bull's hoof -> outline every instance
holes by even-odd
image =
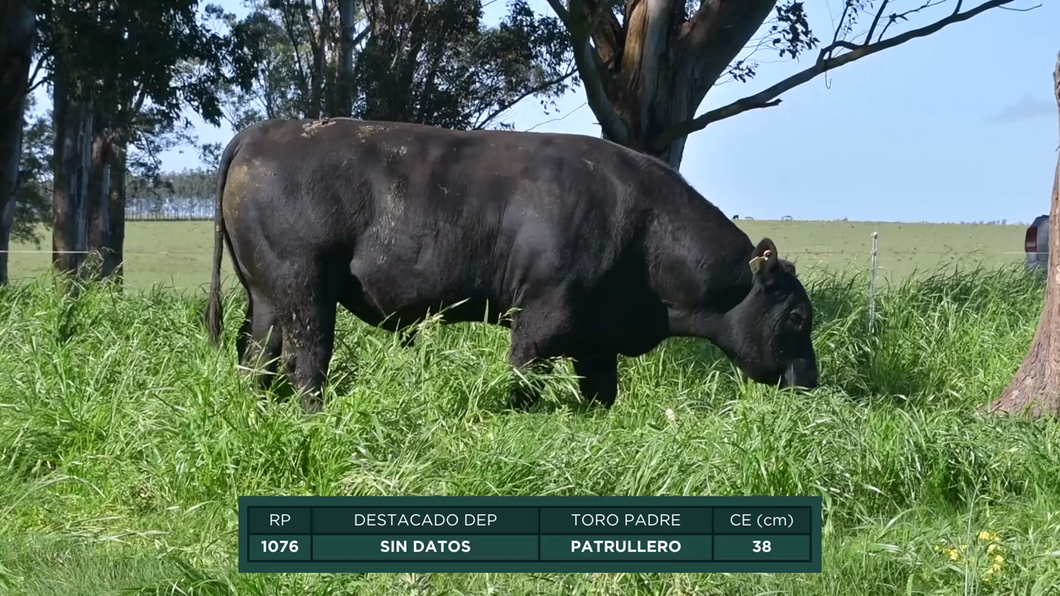
[[[315,414],[320,413],[323,409],[323,400],[319,393],[302,394],[301,403],[304,411],[308,414]]]
[[[537,401],[538,396],[530,391],[517,389],[512,391],[509,400],[509,407],[513,410],[523,412],[529,411]]]

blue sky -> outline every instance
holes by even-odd
[[[847,219],[867,221],[992,221],[1027,222],[1048,211],[1058,144],[1057,108],[1052,93],[1052,72],[1060,45],[1060,3],[1056,0],[1017,0],[1016,7],[1042,6],[1028,13],[995,9],[931,35],[849,64],[785,94],[781,106],[749,112],[715,124],[690,136],[681,170],[690,183],[727,214],[767,219],[789,215],[797,219]],[[561,100],[559,113],[546,117],[535,100],[524,101],[507,116],[519,129],[599,135],[599,128],[579,88]],[[755,92],[807,66],[813,54],[801,64],[768,56],[756,79],[748,83],[727,83],[710,91],[700,113]],[[830,38],[830,23],[843,1],[806,0],[806,8],[817,38]],[[176,170],[199,165],[195,151],[166,153],[164,168]],[[228,142],[234,131],[214,128],[193,117],[202,142]],[[494,21],[504,13],[504,0],[498,0],[486,9],[487,20]],[[237,0],[219,2],[239,15],[246,12]],[[539,12],[549,11],[546,0],[530,0]]]

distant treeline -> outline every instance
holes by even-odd
[[[129,195],[126,208],[126,219],[131,220],[209,220],[213,218],[216,187],[216,174],[214,170],[198,169],[172,173],[164,173],[155,178],[132,177],[129,182]],[[993,221],[968,221],[954,222],[963,225],[1030,225],[1027,223],[1002,219]],[[755,220],[756,218],[748,216],[732,215],[733,220]],[[791,216],[783,216],[780,221],[792,221]],[[766,216],[759,221],[777,221]],[[847,217],[830,221],[847,222]]]
[[[126,206],[126,219],[131,220],[205,220],[213,218],[213,206],[216,189],[216,175],[211,169],[186,170],[179,173],[166,173],[152,179],[146,178],[132,178],[129,183],[129,195]]]

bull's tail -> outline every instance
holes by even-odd
[[[218,168],[215,204],[214,233],[214,246],[211,279],[207,305],[205,313],[205,322],[210,343],[214,345],[218,345],[223,323],[223,313],[221,289],[221,266],[224,249],[224,237],[225,233],[222,204],[222,198],[228,171],[239,144],[235,138],[228,145],[221,157]]]

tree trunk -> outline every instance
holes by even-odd
[[[1034,418],[1060,415],[1060,158],[1058,158],[1054,178],[1049,221],[1050,229],[1046,294],[1040,321],[1030,349],[1012,381],[999,398],[989,407],[990,411],[998,413],[1020,413]],[[1060,113],[1060,54],[1058,54],[1053,77],[1055,98]]]
[[[69,82],[63,73],[57,72],[53,87],[53,105],[55,144],[53,159],[53,213],[54,217],[53,236],[53,265],[57,272],[79,273],[88,247],[88,223],[90,202],[88,192],[91,167],[93,130],[93,112],[90,102],[76,99],[69,89]]]
[[[23,130],[23,115],[30,67],[36,35],[34,17],[23,0],[0,0],[0,286],[9,281],[8,264],[8,254],[11,230],[14,220],[15,202],[14,197],[17,189]]]
[[[330,36],[329,31],[330,10],[327,1],[325,0],[319,15],[316,31],[317,35],[314,40],[312,27],[310,27],[310,44],[312,55],[312,67],[309,99],[310,103],[307,117],[315,119],[327,114],[324,93],[325,82],[327,77],[327,42]]]
[[[353,95],[353,65],[356,16],[355,11],[355,0],[339,0],[340,32],[340,68],[338,76],[339,81],[338,88],[338,107],[336,111],[338,116],[350,116],[352,111]]]
[[[103,275],[115,278],[120,284],[123,279],[123,269],[124,255],[123,248],[125,233],[126,179],[126,144],[118,139],[111,147],[110,156],[109,224],[110,228],[109,239],[109,251],[103,265]]]
[[[102,278],[108,275],[106,264],[113,260],[111,256],[110,192],[111,140],[109,136],[110,132],[105,125],[102,118],[96,116],[94,120],[88,193],[89,209],[89,227],[88,250],[92,263],[91,272]]]
[[[660,145],[661,133],[693,118],[702,101],[775,6],[777,0],[702,1],[692,18],[686,18],[686,2],[674,0],[645,0],[627,1],[623,25],[607,8],[609,0],[572,0],[570,18],[579,72],[585,85],[591,108],[600,121],[604,138],[661,159],[675,169],[680,167],[687,136],[682,136]],[[593,43],[591,51],[587,43],[590,37]]]
[[[617,113],[629,125],[626,146],[637,151],[651,155],[665,162],[676,170],[680,168],[687,137],[681,137],[663,147],[654,147],[651,142],[655,135],[676,123],[684,121],[693,114],[699,102],[690,91],[688,78],[669,76],[653,67],[651,71],[641,71],[642,76],[653,78],[658,85],[645,90],[627,89],[617,95],[613,104]],[[614,141],[606,133],[603,138]]]

